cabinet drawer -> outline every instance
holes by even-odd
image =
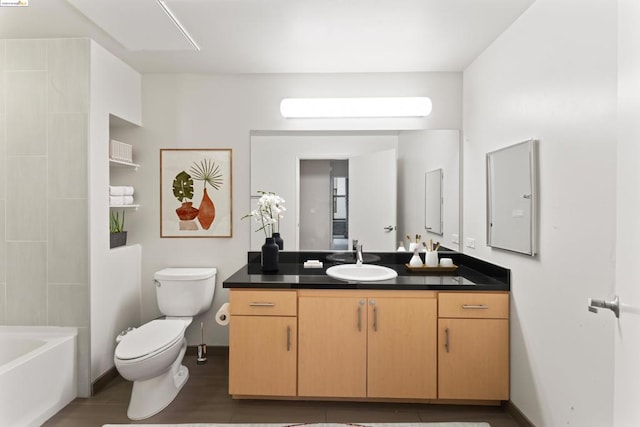
[[[505,293],[494,293],[470,292],[468,293],[439,293],[438,300],[438,316],[442,318],[448,317],[453,318],[509,318],[509,295]]]
[[[297,295],[295,291],[256,291],[230,290],[230,315],[252,315],[295,316],[297,313]]]

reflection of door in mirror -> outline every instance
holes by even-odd
[[[347,209],[348,191],[347,183],[348,175],[348,160],[310,159],[301,159],[299,169],[300,173],[299,182],[300,194],[299,199],[300,205],[299,228],[299,246],[300,250],[347,250],[348,246],[348,213]]]

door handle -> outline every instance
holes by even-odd
[[[588,301],[588,310],[593,313],[598,313],[598,308],[603,308],[611,310],[614,314],[616,318],[619,318],[620,313],[619,306],[619,297],[615,296],[613,300],[609,301],[589,298]]]
[[[390,225],[386,227],[384,227],[384,229],[385,231],[390,232],[394,230],[395,228],[394,226]]]

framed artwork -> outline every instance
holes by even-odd
[[[232,237],[232,149],[160,149],[160,185],[161,237]]]

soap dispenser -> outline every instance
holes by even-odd
[[[419,254],[419,250],[420,249],[416,248],[412,257],[409,262],[410,267],[421,267],[423,266],[423,262]]]

